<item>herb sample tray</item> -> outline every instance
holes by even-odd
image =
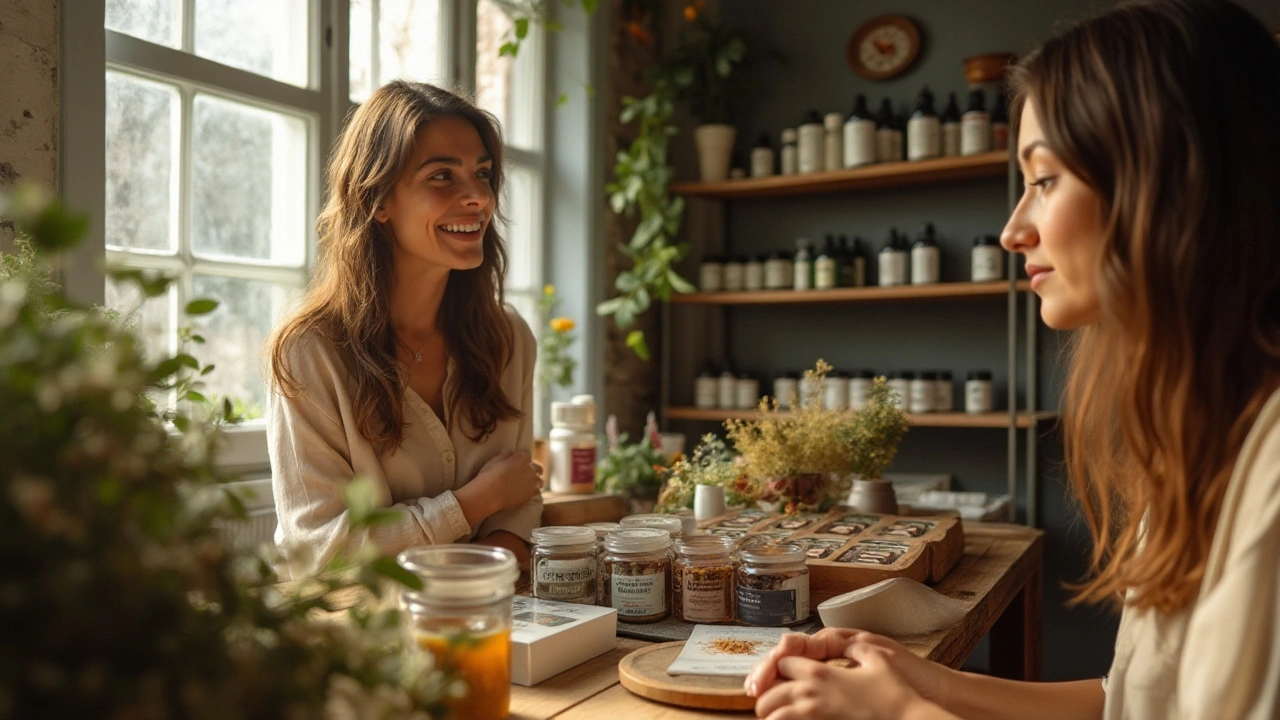
[[[810,606],[814,607],[826,599],[891,578],[902,577],[928,583],[937,583],[959,562],[964,550],[963,525],[956,514],[909,517],[868,513],[841,507],[826,513],[772,514],[758,509],[747,509],[715,517],[697,524],[704,532],[731,537],[741,543],[749,539],[796,543],[805,548],[810,576]]]

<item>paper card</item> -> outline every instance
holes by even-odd
[[[668,675],[704,675],[745,677],[755,665],[779,642],[781,637],[790,630],[786,628],[744,627],[705,625],[696,625],[680,654],[667,670]]]

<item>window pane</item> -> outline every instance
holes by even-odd
[[[541,217],[540,185],[537,175],[531,170],[518,166],[508,166],[503,201],[507,224],[500,229],[506,242],[508,253],[507,287],[513,290],[527,290],[536,289],[537,281],[536,269],[540,261],[538,240]]]
[[[542,330],[538,316],[537,299],[529,294],[510,293],[506,296],[506,300],[528,324],[536,338],[540,337]]]
[[[142,295],[136,286],[128,282],[119,282],[107,277],[105,291],[105,307],[121,314],[124,321],[142,340],[144,354],[149,361],[155,362],[174,353],[176,340],[174,321],[177,309],[177,298],[175,288],[171,286],[166,294],[142,302]]]
[[[260,355],[263,344],[284,307],[295,296],[295,291],[274,283],[197,274],[193,279],[193,297],[214,299],[221,304],[214,312],[194,319],[195,330],[207,338],[208,342],[197,349],[202,363],[216,365],[215,370],[205,377],[204,393],[207,397],[224,396],[243,407],[250,417],[260,417],[265,406],[266,390],[261,375]]]
[[[513,23],[502,4],[493,0],[479,0],[477,7],[476,101],[480,106],[496,115],[500,121],[508,144],[527,149],[537,149],[540,144],[537,139],[537,118],[541,116],[539,104],[541,100],[540,81],[535,76],[540,48],[541,34],[536,26],[532,27],[528,36],[521,42],[518,54],[515,58],[499,55],[500,46],[513,37]]]
[[[308,87],[308,44],[310,15],[307,0],[199,0],[195,5],[195,55],[301,87]]]
[[[374,73],[377,86],[394,79],[403,79],[440,84],[446,83],[442,41],[440,0],[378,0],[379,6],[377,41],[379,66]]]
[[[106,171],[104,232],[107,246],[114,248],[170,253],[176,250],[176,214],[175,202],[176,154],[174,146],[178,131],[178,93],[175,87],[107,70],[105,87]]]
[[[350,0],[349,9],[349,97],[353,103],[362,103],[371,93],[374,85],[372,52],[373,30],[372,2],[377,0]]]
[[[305,259],[306,215],[306,122],[302,119],[201,94],[194,99],[193,110],[192,165],[192,248],[196,254],[207,257],[266,261],[300,267]]]
[[[145,40],[177,49],[181,47],[181,2],[177,0],[105,0],[105,28]]]

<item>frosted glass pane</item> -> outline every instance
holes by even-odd
[[[196,95],[193,106],[192,177],[192,249],[199,256],[231,259],[256,260],[301,267],[305,257],[306,217],[306,123],[303,119],[205,95]]]
[[[521,43],[517,57],[499,56],[499,50],[503,44],[513,38],[513,23],[503,5],[493,0],[479,0],[477,7],[476,98],[477,104],[495,115],[501,123],[507,144],[527,149],[537,149],[540,144],[537,138],[537,119],[540,115],[541,88],[534,70],[538,63],[541,33],[538,27],[532,23],[528,35]]]
[[[214,364],[216,369],[205,378],[204,394],[209,398],[225,396],[242,405],[251,417],[260,417],[266,398],[266,387],[261,376],[260,355],[263,344],[286,304],[296,295],[296,291],[273,283],[206,275],[195,275],[193,279],[193,297],[217,300],[221,304],[213,313],[193,319],[195,329],[209,340],[197,350],[202,362]]]
[[[177,306],[175,289],[171,286],[166,294],[142,302],[142,295],[134,284],[127,282],[119,282],[107,277],[104,302],[107,308],[121,314],[126,325],[140,337],[145,357],[152,362],[172,355],[176,348],[175,319]]]
[[[179,49],[181,45],[181,2],[177,0],[106,0],[104,26],[108,29],[155,43]]]
[[[445,83],[444,62],[441,39],[442,32],[440,0],[380,0],[378,35],[378,52],[379,66],[375,75],[375,87],[394,79],[404,79],[439,84]]]
[[[197,55],[234,67],[302,87],[308,87],[308,45],[310,18],[307,0],[200,0],[195,3],[194,50]]]
[[[142,79],[119,72],[107,71],[105,79],[105,213],[104,228],[106,244],[113,248],[169,253],[176,251],[175,193],[178,92],[173,86]]]
[[[537,175],[528,169],[517,166],[509,166],[507,170],[507,182],[504,188],[504,213],[507,217],[507,224],[499,228],[506,242],[508,253],[507,287],[513,290],[535,290],[538,262],[541,254],[540,211],[540,185]]]
[[[372,3],[377,0],[350,0],[349,9],[349,96],[352,102],[361,103],[371,94],[374,86],[372,47],[373,38]]]

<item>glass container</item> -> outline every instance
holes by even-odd
[[[597,603],[598,557],[596,551],[596,533],[592,528],[573,526],[547,526],[532,530],[531,576],[533,595],[537,598],[571,603],[592,604]]]
[[[673,595],[672,610],[678,620],[695,623],[717,623],[733,621],[733,610],[736,562],[732,559],[733,542],[731,538],[714,535],[698,535],[683,539],[675,543],[677,558],[673,566]]]
[[[793,543],[747,545],[739,550],[741,564],[736,571],[736,618],[745,624],[760,626],[785,626],[797,624],[808,619],[810,613],[809,602],[809,573],[803,548]]]
[[[601,604],[618,610],[618,620],[635,623],[654,622],[666,618],[670,612],[671,567],[671,538],[665,530],[649,527],[624,527],[609,534],[605,540],[606,553],[603,564],[604,574],[601,579],[604,589],[604,597]]]

